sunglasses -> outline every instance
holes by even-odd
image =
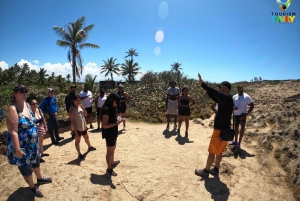
[[[218,85],[218,88],[223,88],[224,87],[229,88],[226,86],[222,85]]]

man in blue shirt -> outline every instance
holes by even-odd
[[[42,102],[39,107],[42,111],[47,121],[49,135],[50,135],[52,143],[53,144],[58,145],[60,140],[64,139],[63,137],[59,137],[58,130],[57,114],[58,110],[57,104],[56,97],[54,97],[54,89],[50,88],[48,88],[48,97],[45,98]],[[54,134],[53,132],[54,130]]]

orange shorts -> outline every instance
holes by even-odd
[[[220,142],[219,136],[220,137],[221,130],[214,130],[212,135],[208,150],[208,152],[212,153],[218,156],[219,155],[226,150],[227,142],[228,141],[224,141]]]

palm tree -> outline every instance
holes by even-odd
[[[95,80],[97,76],[96,74],[93,79],[91,74],[87,74],[85,77],[85,83],[88,84],[90,91],[94,93],[96,90],[94,86]]]
[[[128,52],[124,52],[127,53],[127,56],[123,57],[126,58],[130,56],[132,60],[133,58],[133,56],[138,56],[138,53],[136,53],[136,49],[130,48]]]
[[[110,58],[106,60],[108,61],[103,60],[104,64],[101,66],[100,73],[102,73],[106,72],[105,77],[109,74],[111,75],[111,81],[113,81],[113,73],[119,75],[118,70],[119,72],[119,65],[121,64],[117,64],[114,62],[118,59],[113,59],[113,57]]]
[[[61,76],[63,75],[58,75],[55,79],[55,86],[57,86],[58,87],[60,92],[61,92],[65,89],[66,85],[65,79]]]
[[[128,78],[124,78],[129,82],[133,82],[135,79],[135,74],[136,76],[139,72],[140,67],[138,67],[138,63],[133,61],[133,59],[129,59],[131,60],[125,60],[125,64],[124,62],[121,67],[121,72],[122,76],[124,76],[128,75]]]
[[[70,83],[70,79],[71,75],[69,74],[66,76],[68,83]]]
[[[85,16],[80,17],[76,22],[72,22],[66,25],[66,29],[56,26],[53,27],[54,31],[60,36],[62,37],[62,40],[57,40],[56,44],[61,47],[69,48],[68,54],[67,55],[68,59],[72,66],[73,83],[76,84],[76,75],[79,79],[82,74],[83,68],[82,62],[83,64],[83,59],[79,50],[85,47],[97,48],[101,48],[98,45],[90,43],[85,43],[86,40],[88,36],[89,31],[91,31],[94,26],[93,24],[90,25],[85,27]]]
[[[47,78],[49,75],[45,73],[48,71],[43,68],[41,68],[38,73],[38,83],[41,84],[45,85],[46,76]]]
[[[180,70],[181,70],[183,69],[179,67],[182,65],[177,62],[173,62],[175,63],[171,64],[172,68],[171,67],[171,71],[173,71],[177,73],[177,81],[179,81],[180,74]]]

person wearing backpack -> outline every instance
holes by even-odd
[[[45,98],[41,103],[39,107],[42,111],[47,120],[48,130],[49,134],[51,138],[52,144],[58,145],[60,140],[64,139],[64,138],[59,136],[58,132],[58,128],[57,115],[58,110],[56,97],[54,95],[54,89],[50,88],[48,88],[48,97]]]

